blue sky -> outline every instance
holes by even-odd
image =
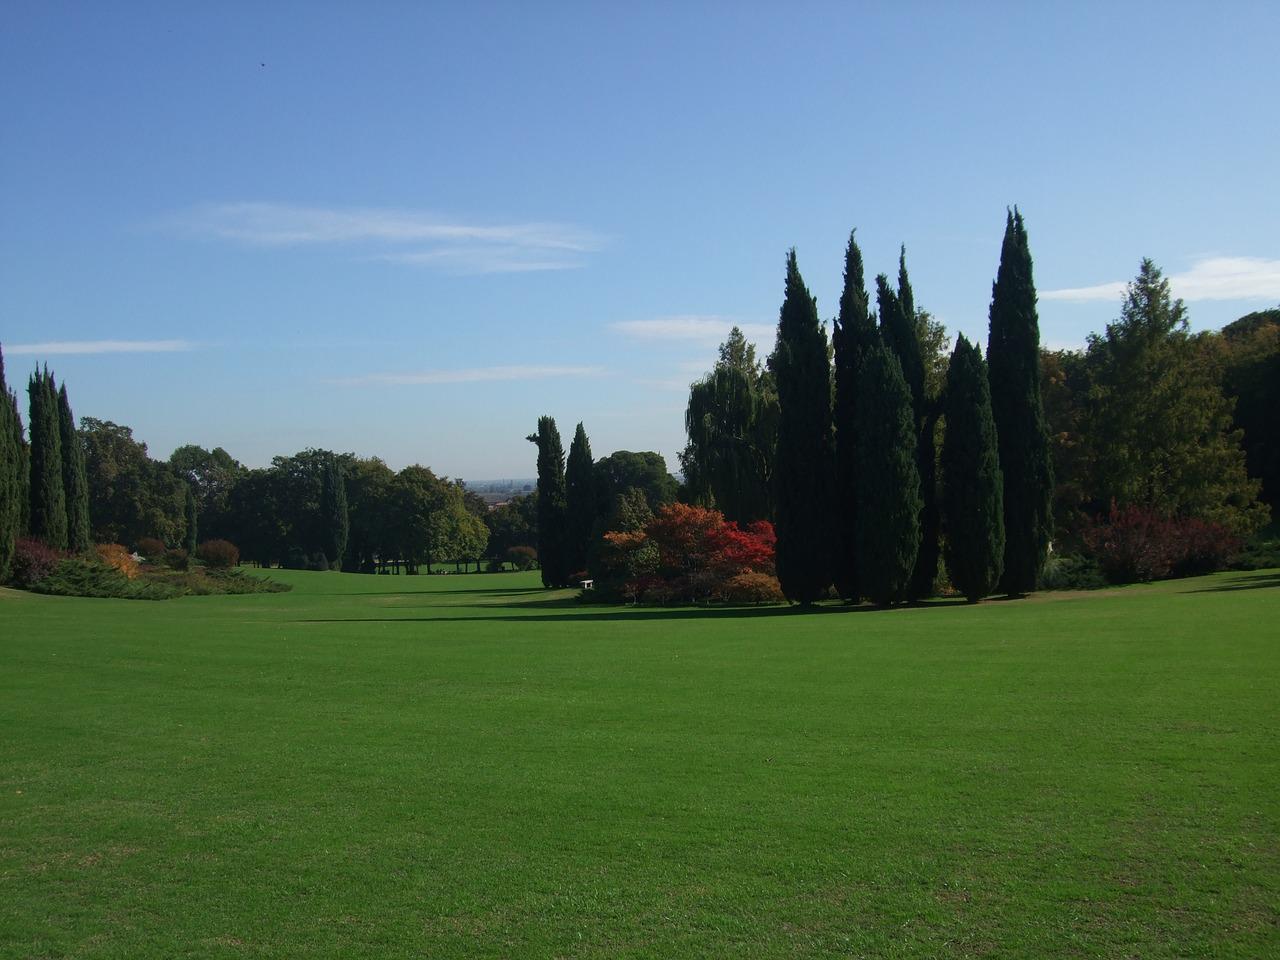
[[[161,457],[183,442],[222,447],[252,466],[311,445],[352,451],[474,479],[533,475],[534,448],[523,439],[542,412],[555,416],[566,439],[583,419],[598,457],[619,448],[679,451],[688,382],[708,367],[729,324],[740,323],[769,349],[782,293],[784,253],[792,245],[824,319],[836,311],[847,231],[855,225],[871,272],[892,272],[905,242],[918,304],[982,343],[1006,206],[1018,203],[1030,229],[1046,343],[1075,346],[1116,315],[1123,284],[1148,255],[1172,275],[1198,329],[1280,302],[1280,128],[1274,55],[1280,12],[1276,4],[820,4],[6,3],[0,32],[0,333],[12,382],[43,361],[68,383],[76,413],[125,423]]]

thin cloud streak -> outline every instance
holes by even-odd
[[[630,338],[638,340],[692,342],[715,345],[724,341],[733,326],[738,325],[748,340],[766,347],[771,344],[776,330],[771,324],[741,323],[725,317],[713,315],[677,315],[641,320],[620,321],[612,324],[614,330]]]
[[[1249,257],[1214,257],[1200,260],[1184,273],[1167,275],[1173,295],[1187,301],[1245,300],[1280,300],[1280,260]],[[1040,300],[1071,302],[1113,301],[1125,297],[1127,282],[1113,281],[1088,287],[1058,289],[1040,293]]]
[[[5,354],[16,355],[86,355],[109,354],[185,352],[197,348],[195,343],[183,340],[155,340],[145,341],[102,340],[98,341],[55,341],[4,346]]]
[[[200,205],[170,218],[164,225],[190,234],[257,247],[340,246],[371,246],[379,250],[367,259],[438,268],[465,273],[523,272],[572,269],[584,266],[586,255],[604,247],[605,237],[571,224],[551,222],[526,222],[491,224],[450,221],[425,212],[384,208],[325,208],[262,202],[238,202]]]
[[[327,382],[343,386],[453,384],[532,380],[565,377],[600,377],[607,372],[603,367],[581,366],[527,366],[515,365],[451,370],[436,370],[411,373],[380,373],[332,380]]]

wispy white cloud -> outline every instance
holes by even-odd
[[[530,380],[569,377],[590,377],[603,376],[606,372],[604,368],[591,366],[529,366],[515,365],[399,373],[379,373],[336,379],[330,382],[344,386],[383,385],[454,384]]]
[[[632,339],[654,341],[678,341],[714,345],[724,341],[733,326],[738,326],[743,332],[747,339],[767,349],[772,346],[775,330],[773,324],[743,323],[726,317],[714,315],[677,315],[639,320],[620,321],[613,324],[613,329]]]
[[[201,236],[263,247],[342,245],[376,248],[370,258],[471,273],[514,272],[568,269],[584,265],[586,255],[603,247],[604,237],[575,225],[551,222],[477,223],[449,220],[423,212],[383,208],[329,208],[258,202],[203,204],[168,219],[164,226]]]
[[[23,344],[6,345],[3,349],[8,355],[35,355],[39,356],[138,353],[160,353],[189,351],[195,349],[196,343],[184,340],[150,340],[144,341],[101,340],[97,341],[57,341]]]
[[[1249,257],[1213,257],[1197,261],[1188,272],[1168,275],[1172,294],[1187,301],[1238,300],[1267,300],[1280,301],[1280,260]],[[1073,302],[1110,301],[1121,299],[1126,291],[1126,281],[1113,281],[1092,286],[1044,291],[1039,294],[1041,300]]]

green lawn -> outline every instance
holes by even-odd
[[[41,597],[0,590],[0,956],[9,957],[1099,957],[1261,957],[1280,953],[1280,571],[1220,576],[1102,593],[893,611],[647,610],[584,607],[536,588],[536,573],[407,578],[276,571],[296,587],[291,594],[136,602]]]

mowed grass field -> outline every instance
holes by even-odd
[[[1235,574],[1099,593],[890,611],[656,610],[585,607],[537,588],[536,573],[409,578],[272,572],[296,586],[291,594],[133,602],[42,597],[0,590],[0,955],[7,957],[654,957],[1266,957],[1280,952],[1280,572]]]

